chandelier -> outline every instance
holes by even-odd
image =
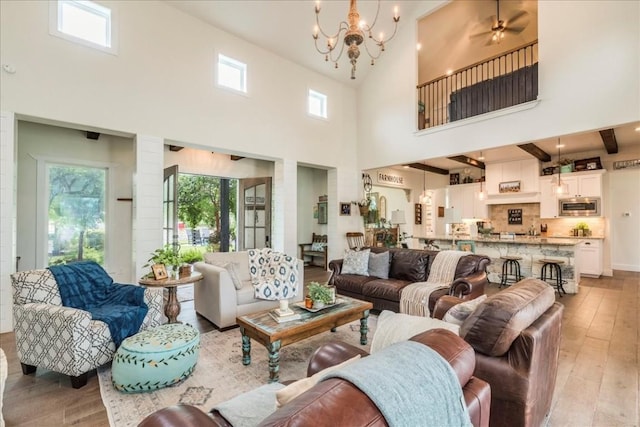
[[[399,18],[397,5],[394,9],[394,30],[390,37],[385,40],[383,32],[379,34],[377,39],[373,34],[373,29],[377,21],[380,5],[380,0],[378,2],[375,16],[372,25],[367,24],[364,20],[360,20],[360,15],[357,8],[357,0],[350,0],[350,7],[347,20],[340,22],[337,33],[330,35],[321,30],[319,19],[320,7],[320,1],[317,0],[315,5],[316,23],[313,35],[315,46],[318,52],[325,56],[325,61],[334,63],[336,68],[338,68],[338,62],[346,46],[351,65],[351,79],[355,79],[356,64],[360,54],[360,46],[362,45],[371,59],[371,65],[374,65],[375,61],[385,49],[385,43],[391,40],[395,35],[397,29],[397,25]],[[326,40],[326,44],[324,49],[318,46],[318,41],[320,33]],[[371,44],[377,46],[376,51],[372,52],[367,43],[367,39],[372,39]],[[344,33],[343,43],[338,42]]]

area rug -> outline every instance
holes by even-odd
[[[201,347],[195,371],[188,379],[177,385],[148,393],[125,394],[117,391],[112,386],[110,365],[106,365],[98,369],[99,384],[103,402],[107,410],[109,420],[111,427],[121,427],[136,426],[148,415],[161,408],[180,403],[194,405],[207,412],[215,405],[244,392],[251,390],[268,382],[268,354],[265,347],[252,340],[251,362],[249,366],[242,365],[241,335],[238,328],[223,332],[213,331],[201,334]],[[293,380],[305,377],[308,360],[314,351],[324,343],[335,340],[339,340],[360,346],[359,320],[338,328],[335,333],[326,332],[282,348],[280,352],[280,381]],[[362,347],[368,352],[378,316],[369,316],[368,344]]]

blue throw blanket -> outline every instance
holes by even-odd
[[[355,385],[374,402],[390,426],[433,426],[446,427],[472,426],[458,378],[449,363],[436,352],[427,346],[413,341],[404,341],[390,346],[355,363],[349,365],[339,370],[328,373],[322,380],[333,377],[345,379]]]
[[[99,320],[107,323],[113,340],[117,348],[125,338],[137,333],[148,311],[148,307],[144,302],[144,287],[114,283],[112,279],[101,266],[92,261],[83,261],[70,264],[48,267],[57,282],[63,305],[69,307],[80,309],[90,312],[93,320]]]

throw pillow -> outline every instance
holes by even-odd
[[[320,251],[320,252],[324,251],[324,247],[326,246],[326,243],[320,242],[314,242],[313,244],[312,242],[311,249],[313,251]]]
[[[411,282],[417,282],[426,281],[428,276],[429,254],[421,251],[411,250],[398,250],[393,254],[389,273],[390,277]]]
[[[341,271],[341,274],[352,274],[365,276],[369,276],[368,269],[369,257],[370,253],[370,249],[367,249],[358,251],[346,250]]]
[[[238,264],[234,262],[226,261],[211,261],[209,263],[215,266],[226,269],[231,279],[234,286],[237,290],[241,289],[243,285],[238,273]]]
[[[250,427],[258,425],[259,423],[274,412],[276,408],[273,402],[273,397],[276,392],[284,387],[281,383],[270,383],[241,394],[224,402],[217,404],[212,410],[218,411],[230,424],[236,427]]]
[[[368,268],[368,272],[369,276],[377,277],[383,279],[389,279],[389,270],[390,264],[389,251],[379,253],[375,253],[371,252],[369,255]]]
[[[474,299],[457,304],[449,309],[444,315],[443,320],[450,323],[461,325],[477,307],[479,304],[487,298],[487,295],[482,295]]]
[[[339,369],[352,363],[360,359],[361,355],[357,355],[337,365],[335,365],[324,369],[309,377],[298,380],[281,389],[276,392],[276,407],[281,407],[298,396],[311,388],[320,381],[321,378],[326,374],[332,371]]]
[[[418,334],[425,331],[438,328],[447,329],[453,332],[457,335],[460,326],[448,323],[442,320],[425,317],[414,316],[401,313],[395,313],[384,309],[379,315],[376,328],[371,345],[371,355],[397,342],[405,341]]]

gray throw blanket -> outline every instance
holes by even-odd
[[[355,385],[374,402],[390,426],[434,426],[445,427],[472,426],[457,377],[450,364],[435,351],[423,344],[412,341],[405,341],[390,346],[342,369],[329,373],[322,380],[334,377],[345,379]]]

